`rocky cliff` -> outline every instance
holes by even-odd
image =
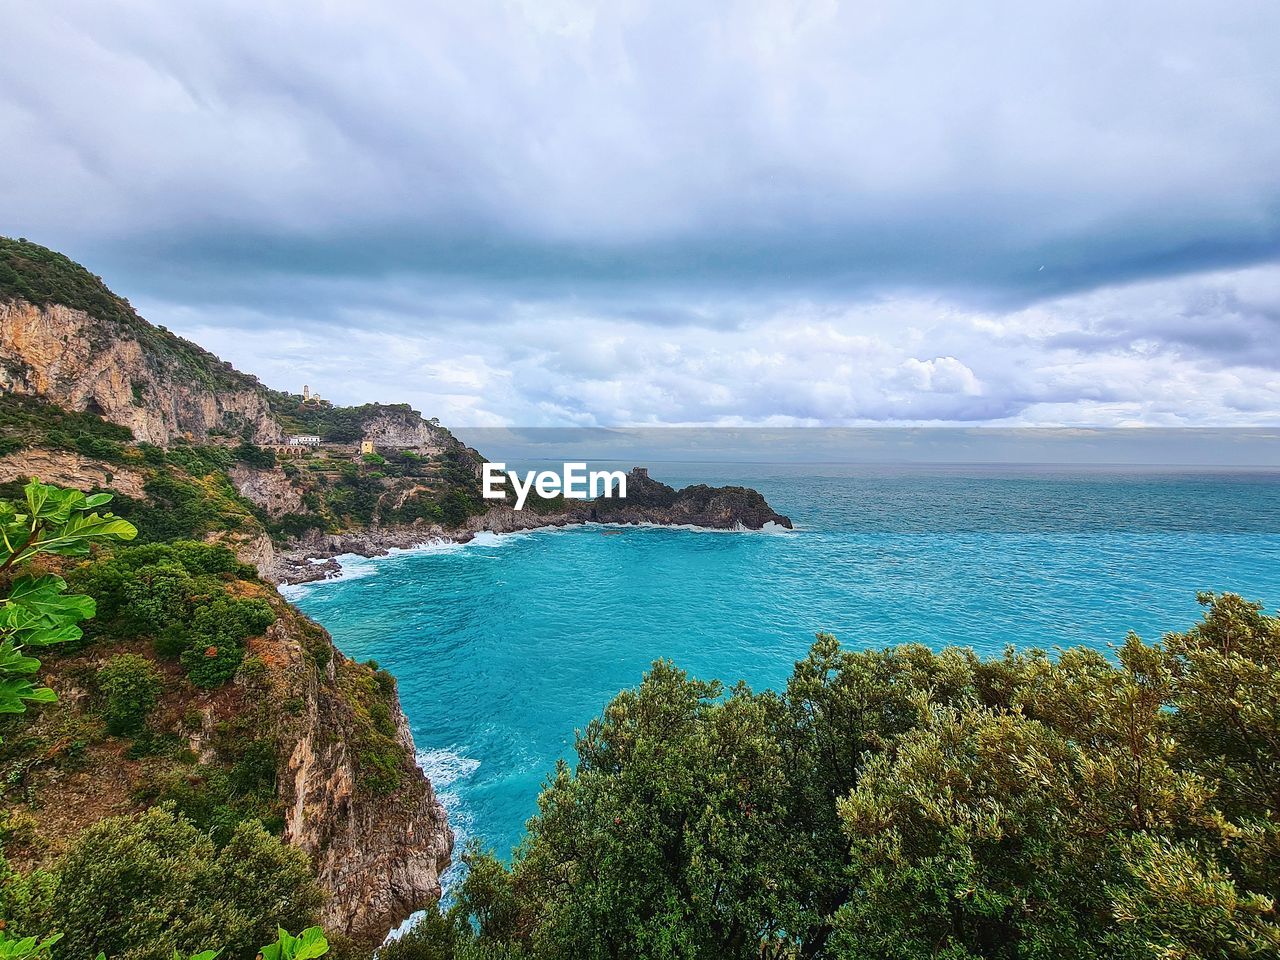
[[[62,304],[38,305],[21,299],[5,298],[0,290],[0,389],[42,398],[71,410],[92,412],[132,430],[135,439],[165,445],[180,437],[203,442],[216,435],[265,443],[279,441],[280,429],[272,417],[263,391],[246,377],[202,378],[177,350],[171,356],[156,352],[123,327]]]
[[[280,734],[280,796],[285,812],[285,839],[311,854],[319,881],[329,895],[322,919],[327,930],[368,942],[379,942],[393,927],[440,896],[440,876],[449,864],[454,839],[443,808],[416,762],[413,740],[393,687],[384,674],[380,685],[370,668],[337,654],[325,630],[293,613],[273,626],[263,645],[272,647],[284,702],[302,702],[304,709],[282,724]],[[373,776],[366,768],[371,751],[384,755]]]
[[[372,442],[377,448],[410,450],[421,455],[439,454],[460,447],[459,442],[445,429],[434,423],[425,421],[414,411],[389,411],[384,408],[363,422],[363,439]]]

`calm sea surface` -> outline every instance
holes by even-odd
[[[1269,472],[958,467],[888,467],[650,464],[653,477],[675,484],[736,482],[756,487],[799,528],[793,533],[722,533],[635,527],[607,537],[596,527],[478,538],[473,544],[431,547],[377,560],[347,558],[344,578],[291,591],[298,605],[330,630],[343,653],[376,661],[395,674],[424,766],[444,799],[460,843],[473,836],[505,855],[518,842],[542,781],[559,756],[572,756],[573,736],[620,689],[634,685],[654,658],[668,657],[697,676],[746,680],[757,688],[781,685],[817,630],[834,632],[849,647],[877,647],[908,640],[998,654],[1007,645],[1052,647],[1119,643],[1130,628],[1148,639],[1190,625],[1197,617],[1196,590],[1229,590],[1280,607],[1280,474]]]

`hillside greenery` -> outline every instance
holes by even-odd
[[[778,694],[694,680],[669,663],[658,662],[637,689],[621,693],[577,738],[577,769],[562,764],[548,780],[526,838],[509,865],[473,848],[456,904],[380,954],[386,960],[460,960],[464,958],[772,958],[1149,960],[1280,957],[1280,622],[1235,595],[1203,596],[1204,621],[1155,645],[1130,636],[1113,658],[1082,648],[1053,657],[1031,650],[983,660],[967,650],[904,645],[881,651],[848,651],[823,634]]]
[[[156,960],[271,957],[304,960],[330,953],[329,941],[314,923],[322,898],[307,856],[283,842],[276,736],[282,722],[305,707],[301,700],[282,700],[265,661],[248,653],[248,643],[284,615],[305,654],[303,670],[335,673],[334,693],[350,716],[349,736],[359,791],[378,797],[401,786],[406,759],[392,712],[394,681],[385,671],[336,657],[325,631],[301,617],[226,546],[183,539],[146,542],[128,521],[102,510],[111,495],[81,493],[31,481],[0,507],[0,751],[0,958]],[[218,475],[222,463],[191,449],[187,470]],[[167,475],[172,451],[129,448]],[[368,957],[368,951],[338,937],[338,957]],[[60,703],[54,687],[76,694]]]
[[[30,447],[39,446],[70,450],[110,462],[120,462],[125,456],[125,445],[134,438],[127,427],[118,426],[94,414],[68,411],[35,398],[14,394],[2,394],[0,398],[0,456]]]
[[[139,317],[127,300],[111,292],[102,279],[66,256],[25,239],[0,237],[0,300],[22,299],[37,306],[58,305],[83,311],[104,322],[104,336],[136,340],[155,361],[172,366],[184,376],[215,389],[262,389],[260,383],[199,346]]]

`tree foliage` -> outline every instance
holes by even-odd
[[[141,731],[148,716],[155,707],[161,688],[160,676],[150,660],[137,654],[124,653],[114,656],[97,674],[98,683],[105,700],[104,714],[108,732],[117,735],[134,735]]]
[[[861,958],[881,960],[1236,958],[1280,955],[1280,821],[1277,810],[1280,763],[1280,622],[1234,595],[1203,595],[1206,617],[1193,629],[1151,645],[1131,636],[1112,658],[1087,649],[1065,651],[1055,659],[1034,650],[983,660],[968,651],[904,645],[883,651],[849,652],[822,634],[781,694],[694,680],[666,662],[657,662],[638,689],[621,693],[578,738],[576,770],[563,763],[547,783],[526,837],[509,866],[473,848],[465,856],[470,871],[449,914],[434,914],[388,956],[393,960],[453,960],[481,956],[557,958]]]
[[[73,572],[75,585],[98,598],[99,629],[118,637],[153,637],[159,654],[179,659],[192,683],[210,689],[231,680],[244,657],[246,640],[262,634],[277,618],[269,603],[261,596],[241,596],[229,589],[236,581],[257,581],[256,570],[240,562],[228,548],[187,541],[122,548]]]
[[[90,957],[101,951],[114,960],[170,960],[175,950],[190,952],[216,947],[227,960],[252,960],[263,942],[276,937],[278,924],[295,929],[311,924],[322,899],[305,854],[282,843],[253,821],[239,825],[229,843],[218,851],[202,831],[164,805],[131,817],[109,818],[86,830],[58,865],[47,904],[29,911],[33,915],[23,927],[30,934],[33,924],[46,926],[41,935],[61,934],[58,957]]]

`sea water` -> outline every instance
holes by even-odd
[[[746,681],[755,688],[781,687],[818,630],[832,632],[851,648],[875,648],[906,641],[970,647],[983,654],[998,654],[1008,646],[1053,648],[1082,644],[1106,650],[1132,630],[1151,640],[1198,619],[1197,590],[1230,591],[1280,606],[1280,475],[1274,472],[973,467],[883,467],[650,464],[652,476],[672,483],[739,483],[755,487],[796,524],[795,532],[731,533],[673,529],[584,527],[498,536],[486,533],[468,545],[438,545],[378,559],[345,558],[343,578],[290,590],[298,605],[330,630],[339,648],[354,659],[374,659],[395,675],[423,764],[444,801],[460,844],[473,837],[505,856],[520,839],[542,783],[559,757],[573,758],[574,736],[619,690],[635,685],[655,658],[668,658],[698,677]]]

